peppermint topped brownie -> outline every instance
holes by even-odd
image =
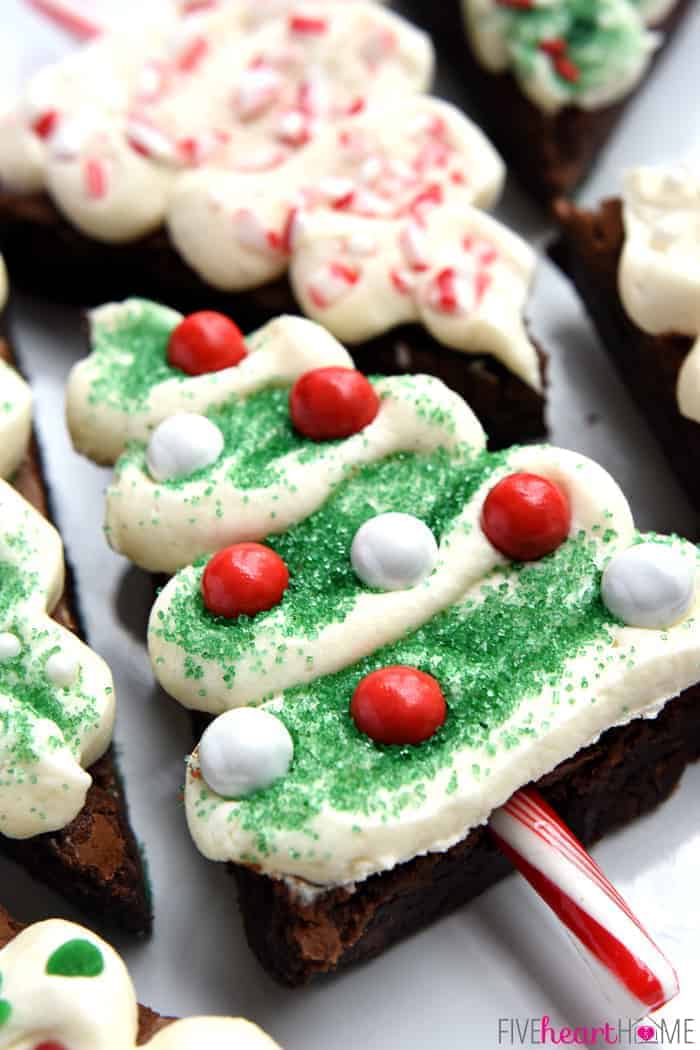
[[[60,297],[101,300],[135,289],[177,306],[216,306],[250,329],[296,307],[355,347],[366,369],[388,373],[428,370],[480,405],[495,441],[543,434],[543,364],[521,321],[533,278],[535,256],[525,243],[479,210],[495,203],[504,181],[504,165],[484,134],[453,106],[423,94],[432,76],[432,49],[426,36],[377,3],[318,2],[286,6],[262,19],[253,17],[253,4],[220,4],[147,22],[135,43],[131,31],[109,33],[56,66],[38,73],[3,122],[0,150],[0,241],[24,281]]]
[[[241,1019],[208,1017],[177,1021],[162,1017],[137,1004],[135,992],[125,965],[114,949],[89,930],[70,922],[51,920],[22,928],[0,907],[0,1047],[35,1046],[48,1050],[66,1046],[81,1050],[131,1050],[144,1044],[152,1050],[182,1050],[194,1046],[206,1046],[207,1050],[274,1050],[278,1046],[255,1025]]]

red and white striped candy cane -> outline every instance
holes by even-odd
[[[528,788],[518,792],[490,818],[490,831],[499,847],[573,935],[574,941],[595,974],[605,974],[639,1013],[637,1020],[670,1001],[680,992],[675,970],[598,866],[571,831],[535,790]]]
[[[95,17],[88,3],[77,0],[26,0],[30,6],[56,24],[61,28],[81,40],[89,40],[101,35],[107,28],[106,24]]]

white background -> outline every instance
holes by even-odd
[[[109,474],[78,458],[70,448],[63,421],[63,385],[71,365],[85,353],[79,312],[41,304],[15,295],[11,313],[13,336],[36,395],[36,416],[63,535],[76,570],[91,643],[112,664],[120,703],[117,737],[135,827],[146,848],[155,892],[155,936],[149,943],[120,942],[142,1001],[167,1014],[242,1013],[258,1021],[289,1050],[365,1050],[489,1048],[498,1046],[498,1018],[550,1016],[554,1025],[591,1025],[616,1018],[554,920],[521,880],[512,877],[464,909],[355,972],[290,993],[269,981],[247,949],[237,911],[234,883],[224,870],[201,859],[189,839],[178,794],[183,758],[191,743],[188,716],[154,687],[143,641],[152,592],[150,580],[109,551],[101,536],[102,495]],[[532,304],[533,331],[552,356],[550,417],[554,442],[595,457],[624,485],[640,527],[697,534],[696,519],[644,425],[608,364],[572,290],[544,260]],[[683,992],[666,1016],[693,1019],[693,1045],[700,1045],[700,915],[697,882],[700,869],[700,767],[687,772],[680,790],[655,814],[607,840],[593,852],[676,965]],[[618,190],[620,170],[633,163],[683,157],[700,144],[699,82],[700,10],[695,9],[649,84],[631,106],[583,196],[589,202]],[[71,43],[16,0],[2,0],[0,19],[0,99],[35,68],[61,54]],[[0,900],[24,920],[71,913],[65,904],[11,866],[0,862]],[[539,245],[550,231],[543,216],[512,186],[497,214]],[[116,8],[139,10],[140,5],[123,1]]]

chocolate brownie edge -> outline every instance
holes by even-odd
[[[64,829],[23,840],[15,840],[0,835],[0,854],[18,863],[33,876],[106,925],[116,926],[137,934],[149,934],[152,923],[151,897],[140,849],[129,822],[128,807],[114,751],[112,746],[88,771],[93,779],[84,807],[75,819]],[[45,483],[39,447],[33,436],[27,456],[13,480],[14,486],[42,514],[51,520],[49,492]],[[66,587],[53,613],[54,619],[82,637],[70,565],[66,560]],[[8,343],[0,337],[0,358],[15,367],[16,361]]]
[[[663,449],[670,464],[694,505],[700,508],[700,424],[681,415],[678,408],[677,383],[683,362],[692,345],[692,339],[672,333],[656,336],[645,333],[627,316],[618,291],[618,271],[624,243],[624,232],[621,199],[607,199],[595,210],[583,210],[566,201],[558,202],[555,209],[562,233],[550,250],[550,255],[576,287],[596,328],[603,345]]]
[[[286,986],[301,986],[318,975],[337,971],[371,958],[467,902],[505,876],[512,869],[491,840],[485,828],[479,827],[448,851],[420,856],[389,871],[370,877],[355,888],[335,888],[305,902],[288,884],[239,865],[229,865],[238,885],[239,903],[249,944],[266,971]],[[670,702],[655,719],[637,719],[627,725],[608,730],[598,741],[564,762],[537,783],[538,789],[587,846],[649,811],[671,794],[688,763],[700,755],[700,685],[695,685]]]

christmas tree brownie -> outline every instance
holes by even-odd
[[[197,1045],[212,1050],[279,1050],[276,1044],[254,1025],[241,1019],[207,1017],[178,1021],[161,1016],[137,1004],[134,989],[124,963],[112,947],[91,932],[73,923],[53,919],[23,928],[0,907],[0,1047],[33,1046],[46,1050],[78,1046],[98,1050],[135,1050],[136,1044],[155,1050],[180,1050]]]
[[[150,905],[140,853],[128,820],[127,806],[110,742],[114,716],[114,691],[110,669],[79,638],[79,622],[69,575],[66,579],[61,540],[48,520],[49,504],[36,442],[30,439],[31,397],[29,389],[14,369],[8,344],[0,340],[0,466],[13,485],[0,479],[0,566],[3,574],[0,601],[0,771],[0,852],[97,918],[141,934],[150,928]]]
[[[446,47],[450,48],[475,97],[498,146],[522,182],[542,201],[548,202],[573,190],[589,171],[628,102],[636,94],[691,5],[686,0],[449,0],[438,5],[409,4],[417,20],[433,31]],[[465,24],[466,40],[458,38],[460,19]]]
[[[41,71],[0,126],[0,240],[22,280],[50,295],[87,302],[139,291],[186,310],[213,307],[231,315],[248,331],[297,308],[352,346],[359,365],[377,373],[428,371],[441,377],[482,412],[493,440],[503,444],[544,434],[544,360],[531,344],[528,363],[510,361],[495,349],[479,322],[484,313],[496,314],[506,293],[524,310],[534,270],[534,254],[520,239],[473,209],[490,207],[499,196],[505,173],[501,160],[478,128],[453,106],[422,94],[431,79],[433,58],[428,38],[380,5],[360,1],[294,5],[260,21],[248,2],[209,5],[206,13],[172,14],[139,33],[108,33],[57,67]],[[493,291],[494,272],[505,265],[511,274],[510,290]]]
[[[108,307],[121,355],[95,349],[69,384],[69,416],[78,445],[107,460],[125,446],[108,499],[108,538],[144,567],[175,574],[156,600],[149,625],[149,648],[156,676],[167,692],[209,724],[187,767],[186,806],[192,836],[206,857],[233,865],[250,942],[267,969],[290,985],[366,957],[479,892],[508,870],[483,828],[492,810],[533,779],[585,842],[648,809],[667,794],[699,747],[696,549],[678,538],[638,535],[622,492],[601,468],[577,454],[542,445],[487,452],[484,432],[465,402],[432,376],[365,378],[328,333],[301,319],[282,318],[247,342],[187,317],[160,339],[160,373],[144,353],[144,309],[153,320],[153,303]],[[200,375],[174,377],[172,360]]]
[[[604,201],[596,210],[586,210],[562,201],[557,210],[563,233],[552,254],[578,288],[606,349],[662,446],[672,466],[693,503],[700,507],[700,386],[697,341],[700,330],[698,256],[698,212],[700,205],[700,177],[692,165],[637,168],[626,175],[622,197]]]

